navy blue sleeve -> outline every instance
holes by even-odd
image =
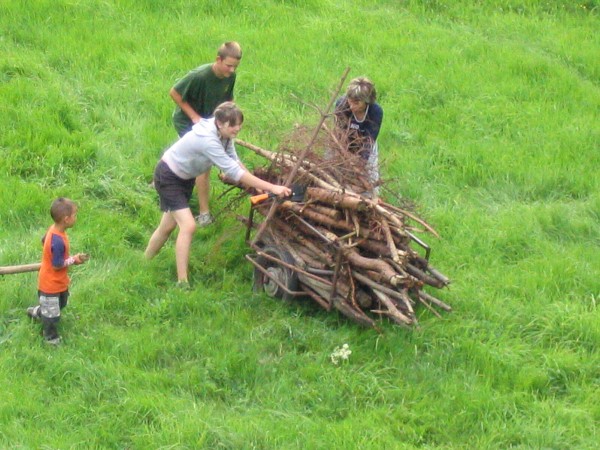
[[[52,234],[51,250],[52,256],[52,266],[55,268],[60,268],[64,267],[65,255],[65,244],[62,238],[58,235]]]
[[[383,118],[383,110],[378,103],[374,103],[370,105],[368,113],[368,119],[365,125],[365,132],[372,140],[374,142],[376,141],[380,130]]]

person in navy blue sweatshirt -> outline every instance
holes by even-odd
[[[351,80],[345,94],[336,101],[335,116],[337,130],[347,137],[349,151],[358,155],[365,160],[369,180],[375,187],[376,193],[379,180],[378,146],[377,141],[383,119],[383,108],[376,102],[377,96],[375,86],[372,81],[365,77],[359,77]]]

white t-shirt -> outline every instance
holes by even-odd
[[[192,179],[203,173],[208,172],[213,165],[218,167],[229,178],[238,183],[245,170],[240,165],[233,141],[233,139],[220,139],[214,118],[201,120],[193,126],[192,130],[184,135],[163,154],[162,159],[177,176],[183,179]]]

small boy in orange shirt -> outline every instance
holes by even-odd
[[[54,223],[42,239],[43,249],[41,266],[39,271],[38,286],[38,296],[39,304],[27,309],[28,316],[41,321],[43,328],[43,335],[46,343],[56,345],[60,343],[60,337],[58,333],[57,326],[60,319],[61,311],[67,304],[69,293],[68,289],[70,282],[67,272],[69,266],[75,264],[82,264],[89,259],[88,255],[80,252],[74,256],[70,256],[69,240],[66,233],[66,229],[71,228],[77,220],[77,206],[72,200],[60,197],[52,203],[50,211]]]

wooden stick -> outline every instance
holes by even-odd
[[[397,286],[401,285],[405,278],[398,275],[388,263],[380,259],[373,259],[361,256],[354,248],[348,249],[347,247],[343,247],[344,254],[351,265],[355,268],[367,269],[376,272],[388,283],[393,286]]]
[[[412,307],[412,300],[408,294],[408,293],[407,289],[402,289],[400,292],[401,297],[402,297],[407,308],[410,313],[410,316],[415,317],[415,316],[414,311]],[[416,318],[415,318],[415,322],[416,322]]]
[[[408,262],[405,266],[407,272],[411,275],[419,279],[425,283],[434,287],[438,288],[442,288],[446,285],[438,279],[425,273],[425,272],[413,265]]]
[[[436,269],[432,267],[428,266],[427,270],[433,277],[439,280],[445,285],[446,285],[450,284],[450,280],[443,274]]]
[[[322,205],[315,205],[311,204],[309,205],[305,205],[304,210],[312,210],[324,216],[328,216],[334,220],[340,220],[342,215],[341,211],[337,209]]]
[[[20,273],[36,271],[40,271],[41,263],[33,263],[29,264],[10,266],[6,266],[0,267],[0,275],[3,275]]]
[[[306,191],[307,197],[332,206],[350,209],[358,211],[363,211],[367,210],[367,204],[364,198],[358,197],[347,192],[343,192],[335,189],[321,188],[313,188],[309,187]]]
[[[373,288],[373,292],[378,299],[385,305],[388,310],[387,315],[391,317],[395,322],[401,325],[410,325],[414,322],[399,311],[389,297],[383,293]]]
[[[363,325],[376,328],[375,322],[360,309],[353,308],[352,305],[339,295],[335,295],[332,303],[333,307],[348,317],[360,324]],[[319,303],[328,310],[330,310],[330,306],[325,299],[330,295],[330,286],[326,286],[320,283],[316,280],[312,280],[308,283],[304,283],[302,277],[298,277],[302,281],[305,289],[309,294],[313,293],[318,295],[320,299]],[[312,294],[311,297],[315,298]]]
[[[429,310],[433,313],[436,317],[441,318],[441,316],[438,312],[434,310],[432,306],[427,302],[419,295],[418,296],[418,300]]]
[[[292,228],[286,224],[279,222],[277,225],[278,229],[283,230],[286,236],[298,243],[302,250],[307,251],[319,260],[329,266],[334,264],[333,256],[328,252],[323,250],[323,246],[318,246],[305,235],[301,234],[296,231],[294,232]]]
[[[440,300],[423,291],[419,290],[418,293],[419,298],[435,305],[448,312],[452,312],[452,308],[448,305]]]
[[[370,287],[373,290],[377,290],[384,293],[389,296],[398,299],[396,300],[404,301],[400,293],[392,289],[386,287],[374,281],[370,278],[359,273],[355,270],[353,270],[351,275],[363,284]]]
[[[259,155],[274,163],[280,163],[287,168],[292,169],[294,165],[299,163],[298,171],[301,176],[305,176],[311,178],[315,184],[321,185],[325,188],[333,188],[337,190],[343,190],[335,178],[308,160],[300,161],[296,156],[285,153],[278,153],[264,149],[253,144],[247,142],[240,139],[236,139],[236,143],[253,151]],[[316,171],[317,175],[311,173]]]
[[[394,262],[399,263],[400,261],[397,248],[392,237],[392,236],[388,222],[385,218],[382,218],[381,223],[390,253],[391,257]]]

